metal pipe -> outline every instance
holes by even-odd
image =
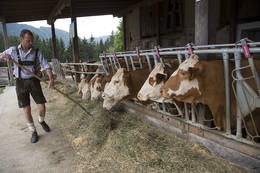
[[[158,59],[155,53],[153,55],[155,65],[156,64],[158,64]]]
[[[133,58],[134,57],[130,56],[130,60],[132,65],[132,68],[135,72],[136,69],[134,63]]]
[[[243,49],[241,48],[227,48],[225,49],[213,49],[197,50],[193,50],[193,53],[196,54],[210,54],[221,53],[219,54],[226,53],[234,53],[236,52],[243,53]],[[178,55],[178,53],[184,54],[188,54],[189,53],[188,50],[179,51],[179,50],[177,51],[172,51],[164,52],[160,52],[160,55]],[[249,51],[252,53],[260,53],[260,47],[256,47],[252,48],[249,48]],[[140,53],[141,57],[143,55],[152,55],[155,53],[153,52],[147,52],[145,53]],[[137,54],[126,54],[124,55],[130,56],[134,56]],[[118,57],[123,57],[123,55],[118,55]]]
[[[243,78],[242,77],[241,74],[239,70],[236,70],[236,77],[238,78],[237,82],[236,80],[236,92],[238,97],[237,102],[236,110],[237,116],[237,129],[236,136],[237,138],[241,138],[242,136],[242,114],[239,108],[240,101],[239,98],[239,93],[242,92],[242,86],[241,86],[242,84],[240,80],[238,80]],[[235,52],[234,56],[235,58],[235,66],[236,68],[240,68],[240,66],[241,54],[239,52]]]
[[[137,59],[139,59],[139,61],[140,69],[144,68],[143,67],[141,59],[141,57]]]
[[[125,64],[126,62],[127,71],[131,71],[130,70],[127,58],[128,57],[124,56]]]
[[[177,55],[179,63],[180,65],[182,62],[182,57],[181,53],[178,53]]]
[[[222,54],[223,56],[224,69],[225,81],[225,89],[226,105],[226,134],[229,135],[231,134],[230,119],[230,82],[229,75],[230,77],[229,72],[229,57],[228,53],[224,53]]]
[[[146,57],[148,64],[149,70],[151,70],[152,69],[149,55],[146,55]]]

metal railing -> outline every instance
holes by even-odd
[[[233,55],[235,59],[235,65],[236,73],[239,79],[233,81],[239,81],[236,85],[235,95],[238,100],[237,103],[237,122],[236,137],[241,138],[242,130],[242,126],[241,126],[243,118],[241,114],[241,109],[239,103],[243,99],[242,103],[247,103],[247,107],[251,108],[247,99],[243,94],[248,89],[252,94],[251,89],[248,85],[244,86],[246,82],[240,83],[245,78],[241,77],[240,71],[241,67],[239,63],[244,52],[241,42],[236,44],[224,44],[212,45],[192,46],[192,53],[200,55],[201,54],[213,54],[220,55],[223,60],[225,79],[226,115],[226,134],[231,136],[230,117],[230,101],[231,103],[230,94],[230,82],[229,65],[230,55]],[[175,56],[174,58],[178,59],[179,63],[188,58],[191,53],[187,45],[186,47],[166,48],[159,48],[158,50],[161,57],[159,60],[155,49],[134,51],[118,52],[111,54],[103,54],[99,56],[100,60],[104,67],[109,67],[113,71],[109,71],[109,68],[106,68],[110,73],[114,73],[119,67],[118,63],[120,58],[122,59],[121,64],[124,60],[127,71],[129,71],[131,66],[133,71],[137,69],[134,63],[133,59],[137,57],[140,67],[142,67],[142,59],[145,59],[148,64],[148,68],[151,69],[153,64],[150,62],[154,61],[154,64],[158,63],[159,61],[163,63],[164,56]],[[260,96],[259,98],[260,90],[260,80],[258,75],[253,65],[253,59],[248,57],[249,67],[252,71],[253,75],[258,91],[258,93],[254,93],[254,100],[255,104],[254,108],[260,107]],[[252,43],[247,43],[250,52],[255,54],[260,52],[260,42],[256,42]],[[192,116],[192,122],[194,122],[194,116]],[[185,119],[188,119],[186,112]],[[256,136],[259,137],[259,135],[256,131]],[[192,110],[192,115],[194,114],[194,110]],[[130,64],[128,63],[130,58]],[[119,65],[122,66],[122,64]]]

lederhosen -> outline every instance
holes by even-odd
[[[27,79],[23,79],[21,75],[21,73],[22,69],[18,66],[18,76],[16,79],[16,90],[18,102],[18,106],[21,108],[28,106],[30,106],[30,95],[31,95],[36,103],[37,104],[41,104],[46,103],[46,100],[43,94],[40,82],[37,78],[32,77]],[[37,60],[38,58],[38,49],[35,49],[35,52],[34,61],[22,61],[22,59],[21,59],[18,47],[16,47],[17,56],[18,60],[18,63],[24,66],[31,66],[35,67],[32,69],[34,69],[33,73],[37,74],[38,72]]]

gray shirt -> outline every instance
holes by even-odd
[[[35,53],[36,49],[32,48],[31,48],[25,53],[22,49],[21,45],[22,44],[18,45],[19,54],[21,59],[21,61],[34,61],[35,55]],[[43,55],[42,51],[39,50],[37,54],[37,65],[39,65],[44,69],[51,69],[51,67],[46,60]],[[17,47],[13,46],[6,50],[2,53],[0,53],[0,57],[3,53],[8,54],[12,57],[11,58],[18,62],[18,58],[16,48]],[[24,79],[30,78],[33,76],[31,75],[22,69],[21,70],[21,78]],[[14,66],[14,70],[13,74],[17,79],[18,77],[18,67],[15,63]],[[25,66],[27,65],[23,66],[32,72],[34,72],[34,66]]]

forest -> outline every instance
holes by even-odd
[[[122,51],[123,49],[123,22],[121,21],[117,27],[117,31],[116,32],[112,32],[108,39],[107,40],[103,42],[102,39],[98,42],[95,42],[95,40],[93,36],[89,39],[83,38],[85,39],[78,39],[79,51],[79,62],[87,62],[95,60],[99,60],[99,54],[105,52]],[[56,39],[56,43],[58,59],[61,62],[73,62],[72,49],[72,43],[70,39],[69,45],[70,46],[66,47],[62,38],[58,39]],[[51,61],[53,55],[52,54],[52,39],[50,38],[46,39],[42,39],[36,34],[38,33],[34,33],[34,39],[33,46],[42,50],[45,57],[48,61]],[[15,46],[19,45],[20,42],[19,37],[15,36],[8,36],[8,42],[9,46]],[[3,34],[4,33],[0,32],[0,52],[4,52],[4,39]],[[0,62],[0,66],[6,66],[6,62]]]

